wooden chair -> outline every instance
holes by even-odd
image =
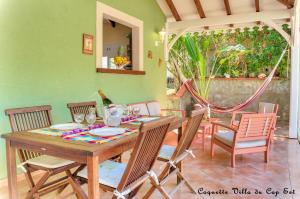
[[[174,118],[172,117],[165,117],[165,118],[142,124],[139,130],[139,134],[130,158],[128,164],[115,162],[109,160],[104,162],[99,165],[100,176],[99,177],[99,186],[106,191],[110,191],[114,193],[113,198],[121,199],[134,197],[138,190],[147,179],[156,180],[156,176],[152,169],[154,163],[157,157],[169,127]],[[78,195],[82,198],[87,198],[87,197],[80,187],[80,179],[86,182],[87,174],[87,170],[86,168],[78,173],[79,180],[74,177],[69,177],[69,180]]]
[[[240,121],[239,121],[237,117],[242,114],[249,113],[275,113],[276,115],[275,121],[274,121],[272,130],[271,135],[271,142],[273,139],[276,128],[277,120],[278,116],[277,116],[279,108],[279,105],[277,104],[263,102],[259,102],[258,106],[258,110],[259,111],[255,112],[239,111],[233,112],[231,121],[231,125],[235,127],[237,127],[238,126]]]
[[[45,155],[27,150],[19,149],[18,153],[21,164],[21,168],[24,170],[26,179],[29,185],[30,189],[26,197],[27,198],[38,197],[58,189],[60,193],[68,184],[67,176],[61,177],[55,180],[46,183],[50,177],[54,176],[65,171],[68,176],[71,172],[69,170],[80,165],[72,161],[62,159],[51,156]],[[10,123],[11,128],[14,133],[35,129],[47,127],[52,124],[51,110],[51,106],[47,105],[43,106],[37,106],[25,108],[21,108],[9,109],[5,110],[6,115],[8,115]],[[46,171],[37,183],[33,182],[32,173],[39,170]]]
[[[69,109],[71,113],[71,115],[73,122],[75,122],[74,118],[74,114],[78,113],[82,113],[86,115],[88,112],[90,108],[96,108],[97,105],[95,101],[89,101],[91,102],[86,102],[72,103],[68,103],[67,106]],[[96,110],[96,116],[99,117],[99,115],[97,111],[97,108]]]
[[[229,125],[213,122],[213,132],[211,146],[211,156],[214,157],[214,145],[218,145],[225,150],[231,153],[231,166],[235,168],[235,156],[238,154],[252,153],[259,152],[264,152],[265,158],[265,162],[268,162],[269,158],[269,154],[270,136],[274,127],[274,123],[276,119],[276,113],[254,113],[252,114],[242,114],[241,119],[237,127]],[[218,126],[227,129],[225,130],[217,130]]]
[[[178,143],[177,147],[167,145],[163,145],[159,155],[158,160],[162,161],[167,162],[167,164],[159,176],[158,179],[159,182],[155,182],[154,180],[151,180],[152,186],[143,198],[148,198],[151,196],[155,189],[158,189],[164,198],[171,199],[173,194],[185,183],[189,189],[194,193],[197,194],[197,192],[191,185],[183,175],[180,169],[178,166],[186,157],[190,155],[194,156],[190,148],[191,145],[198,131],[201,122],[206,111],[206,107],[201,109],[192,111],[189,118],[184,132]],[[163,186],[170,178],[175,175],[180,179],[180,183],[172,190],[168,193]]]
[[[162,109],[160,105],[160,102],[155,100],[150,100],[152,101],[148,101],[142,102],[129,104],[126,106],[129,106],[133,108],[135,108],[135,107],[140,109],[140,113],[141,115],[152,116],[159,116],[163,114],[165,112],[177,112],[181,115],[179,116],[185,117],[185,112],[184,110],[172,109]]]

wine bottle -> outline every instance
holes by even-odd
[[[98,93],[100,96],[102,100],[104,106],[108,106],[114,103],[108,98],[106,96],[101,89],[98,91]]]

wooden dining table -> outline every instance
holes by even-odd
[[[18,195],[17,184],[17,176],[16,153],[17,149],[25,149],[31,151],[62,158],[70,160],[87,165],[88,177],[88,199],[100,199],[99,182],[99,163],[109,159],[117,155],[132,149],[139,133],[134,133],[112,141],[110,142],[99,144],[93,144],[80,141],[74,141],[66,140],[58,136],[53,136],[34,133],[27,131],[22,132],[3,134],[2,136],[6,141],[6,151],[7,169],[9,193],[9,199],[17,199]],[[178,139],[182,136],[182,130],[183,118],[177,117],[170,126],[170,131],[178,129]],[[134,124],[121,124],[121,127],[126,127],[138,131],[140,125]]]

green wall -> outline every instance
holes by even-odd
[[[158,59],[163,57],[163,46],[155,47],[153,42],[159,38],[157,33],[164,25],[164,17],[155,1],[151,0],[103,0],[101,1],[138,18],[144,21],[144,68],[147,75],[139,76],[95,73],[95,56],[83,55],[81,51],[82,47],[82,33],[89,33],[95,35],[96,0],[28,0],[24,1],[16,0],[0,0],[0,122],[0,132],[5,133],[9,131],[8,118],[3,114],[6,108],[48,104],[53,105],[53,117],[55,123],[70,121],[70,116],[65,104],[69,102],[75,102],[91,100],[97,100],[100,105],[100,102],[96,92],[101,87],[110,99],[117,103],[127,103],[150,99],[165,101],[165,95],[166,81],[165,76],[166,70],[165,66],[158,67]],[[5,144],[1,138],[0,145],[0,178],[6,177],[5,158]],[[153,50],[153,59],[147,59],[147,50]]]

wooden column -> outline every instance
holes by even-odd
[[[291,81],[290,92],[290,114],[289,119],[290,117],[289,126],[289,137],[292,138],[297,138],[299,136],[300,128],[300,120],[299,122],[300,114],[300,80],[300,68],[299,70],[300,62],[300,55],[299,57],[300,51],[300,37],[299,33],[300,23],[300,13],[299,15],[300,9],[300,4],[299,0],[295,0],[295,9],[292,18],[292,34],[291,61],[291,76],[290,83]]]

